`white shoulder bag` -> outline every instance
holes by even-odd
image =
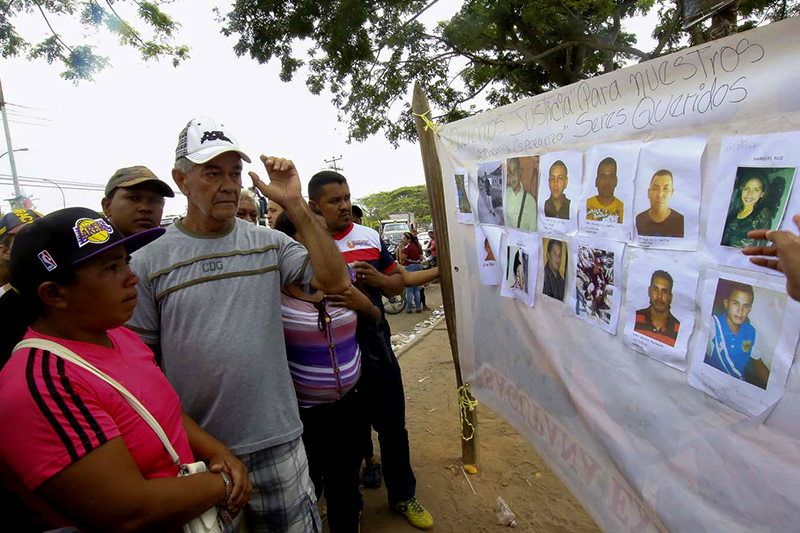
[[[67,348],[55,342],[43,339],[26,339],[16,345],[12,353],[24,348],[35,348],[47,351],[92,373],[116,389],[153,430],[161,441],[169,454],[174,464],[179,467],[178,478],[208,471],[205,463],[201,461],[189,464],[181,464],[179,457],[159,423],[155,419],[136,397],[115,380],[101,371]],[[184,533],[221,533],[226,530],[217,506],[213,506],[201,515],[183,526]]]

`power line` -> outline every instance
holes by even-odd
[[[5,104],[10,106],[27,109],[34,110],[38,111],[51,112],[51,110],[40,108],[22,105],[9,102],[6,101]]]
[[[43,178],[32,176],[28,176],[18,175],[18,178],[33,181],[48,182],[52,182],[57,183],[60,185],[71,185],[85,187],[97,187],[103,189],[106,187],[102,184],[82,182],[76,181],[52,179],[47,178]],[[0,178],[9,178],[12,177],[8,174],[0,173]]]
[[[105,185],[101,184],[80,182],[76,181],[50,179],[27,176],[18,176],[20,184],[30,187],[49,188],[60,188],[68,190],[95,192],[105,192]],[[0,173],[0,183],[12,183],[12,177],[7,174]],[[176,196],[182,196],[181,191],[175,191]]]

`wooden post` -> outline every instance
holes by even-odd
[[[456,326],[457,322],[453,283],[453,273],[450,252],[445,200],[443,186],[442,170],[436,149],[434,137],[435,131],[425,131],[425,123],[420,117],[414,117],[419,140],[436,241],[440,279],[447,328],[456,375],[457,386],[461,387],[463,383],[459,358]],[[477,436],[477,410],[467,411],[467,419],[473,427],[462,422],[462,460],[466,464],[476,464],[478,459]],[[412,109],[415,114],[422,115],[430,110],[429,102],[419,85],[415,84],[412,102]],[[463,437],[474,436],[468,441]]]

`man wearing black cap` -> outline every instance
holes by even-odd
[[[101,201],[103,212],[121,232],[125,237],[153,227],[159,227],[164,205],[164,197],[174,197],[174,193],[168,184],[160,180],[154,173],[144,166],[135,166],[118,169],[106,184],[105,196]]]
[[[9,287],[9,266],[11,249],[15,235],[23,226],[43,217],[39,213],[31,209],[16,209],[2,217],[0,220],[0,296],[7,291]]]

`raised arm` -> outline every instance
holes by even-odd
[[[262,156],[261,159],[269,176],[270,181],[267,185],[253,172],[249,173],[255,186],[267,197],[282,206],[296,226],[299,236],[308,251],[316,282],[324,292],[338,294],[347,290],[351,283],[347,266],[341,254],[336,247],[329,233],[316,222],[315,216],[302,196],[302,189],[298,173],[292,161],[287,159]]]
[[[438,267],[414,272],[408,271],[403,267],[398,264],[398,268],[402,271],[405,287],[411,287],[420,286],[430,282],[439,277],[439,273]]]

